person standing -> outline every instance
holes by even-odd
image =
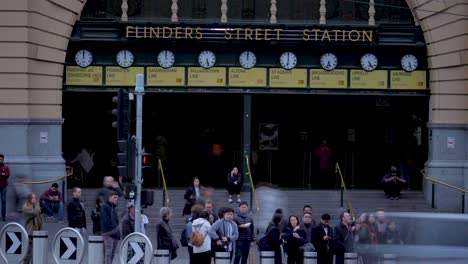
[[[333,177],[335,157],[334,151],[330,145],[328,144],[327,140],[323,139],[321,145],[315,149],[315,155],[317,159],[319,164],[318,168],[319,176],[318,182],[322,188],[333,188],[333,183],[336,177]]]
[[[4,160],[5,156],[2,154],[0,154],[0,196],[2,209],[1,210],[2,221],[6,221],[6,195],[8,183],[8,179],[10,176],[10,171],[9,167],[5,164]]]
[[[192,259],[191,263],[196,264],[210,264],[212,259],[211,248],[211,240],[215,238],[211,229],[210,225],[208,221],[209,213],[206,211],[202,211],[194,217],[197,217],[192,223],[190,235],[189,237],[193,237],[191,235],[192,232],[199,232],[201,236],[202,240],[201,240],[199,245],[193,245],[193,250]]]
[[[289,218],[289,223],[285,230],[285,240],[287,243],[287,247],[286,251],[288,256],[287,261],[288,264],[303,264],[303,255],[300,249],[300,247],[306,244],[307,242],[306,234],[305,230],[301,229],[299,222],[299,218],[292,214]]]
[[[108,201],[102,205],[101,212],[101,233],[104,238],[105,254],[105,264],[111,264],[114,257],[117,246],[120,239],[119,220],[116,207],[118,200],[119,196],[118,192],[110,191],[108,195]]]
[[[235,244],[235,253],[234,264],[246,264],[249,254],[251,243],[255,241],[254,223],[252,217],[248,211],[248,203],[244,201],[239,204],[239,208],[236,213],[234,220],[238,227],[239,236]]]
[[[160,210],[160,215],[162,219],[156,227],[157,237],[157,249],[164,249],[169,250],[171,261],[177,257],[177,251],[178,245],[176,241],[173,236],[172,228],[170,227],[169,222],[172,218],[172,209],[163,206]]]
[[[53,183],[49,189],[42,194],[40,198],[41,202],[41,205],[47,210],[48,216],[47,218],[53,218],[54,216],[54,212],[57,208],[58,212],[58,222],[59,224],[63,223],[64,213],[63,197],[60,191],[58,191],[58,185],[57,183]]]
[[[186,201],[186,203],[183,209],[183,216],[192,214],[191,213],[191,209],[195,202],[201,199],[201,192],[200,181],[198,177],[194,177],[191,184],[184,194],[184,198]]]
[[[317,264],[333,264],[333,255],[330,251],[330,245],[332,238],[332,228],[328,225],[331,218],[329,214],[326,213],[321,216],[321,222],[319,226],[313,228],[312,233],[312,242],[317,253]]]
[[[130,234],[134,232],[135,220],[135,209],[133,205],[131,205],[128,207],[128,211],[127,215],[123,218],[121,226],[122,232],[122,238],[124,238],[128,236]]]
[[[272,218],[272,220],[266,230],[264,237],[260,240],[264,243],[259,242],[260,244],[260,251],[271,251],[275,252],[274,259],[274,264],[282,264],[282,253],[281,246],[283,243],[283,239],[281,238],[281,234],[282,230],[280,229],[280,225],[283,220],[283,215],[279,213],[275,213]]]
[[[84,203],[80,201],[82,190],[78,187],[74,187],[72,190],[72,199],[68,204],[67,211],[67,215],[69,223],[69,227],[77,229],[83,237],[86,237],[86,217],[84,207]]]
[[[243,179],[242,178],[242,174],[240,174],[237,167],[234,167],[227,177],[227,188],[229,195],[228,203],[232,203],[233,202],[232,197],[232,195],[237,195],[237,203],[241,202],[240,196],[240,192],[242,187],[242,183]]]
[[[312,243],[313,239],[313,236],[312,231],[315,226],[315,221],[313,224],[312,221],[313,221],[311,213],[306,212],[303,216],[302,221],[300,224],[300,228],[305,231],[306,237],[306,243]]]
[[[340,216],[341,221],[338,225],[334,227],[333,235],[333,239],[334,253],[336,257],[335,264],[344,264],[344,254],[354,252],[354,240],[355,242],[354,236],[355,226],[351,227],[351,215],[347,212],[342,212]]]
[[[95,207],[92,211],[91,214],[91,218],[93,222],[93,235],[101,235],[101,221],[100,212],[103,202],[100,198],[97,198],[96,200]]]
[[[233,254],[233,246],[239,235],[238,228],[237,224],[233,221],[234,215],[234,210],[231,208],[226,208],[223,213],[223,218],[216,221],[211,227],[210,232],[210,236],[214,238],[218,249],[218,251],[226,252],[230,252],[231,256],[231,261]]]
[[[32,243],[33,239],[32,236],[34,231],[38,231],[42,230],[43,226],[43,221],[41,213],[41,209],[36,195],[35,193],[29,193],[27,196],[26,201],[23,207],[23,212],[25,223],[25,229],[28,234],[29,238],[29,249],[27,254],[23,262],[27,264],[31,263],[32,257]]]

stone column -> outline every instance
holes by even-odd
[[[228,21],[227,14],[228,8],[227,4],[227,0],[221,0],[221,9],[220,7],[221,13],[221,21],[222,23],[226,23]]]
[[[277,18],[276,16],[277,12],[277,7],[276,5],[277,1],[275,0],[271,0],[270,13],[270,23],[272,24],[276,24],[277,22]]]
[[[178,0],[172,0],[172,4],[171,8],[172,14],[171,18],[171,22],[178,22],[178,14],[177,16],[178,10],[178,3],[177,5]]]

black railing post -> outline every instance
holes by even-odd
[[[433,181],[432,182],[432,201],[431,206],[433,210],[435,207],[435,195],[434,197],[435,189],[435,185]]]
[[[462,214],[466,213],[465,212],[465,192],[463,192],[462,195]]]

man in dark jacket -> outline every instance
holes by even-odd
[[[250,247],[251,243],[255,241],[254,223],[252,217],[248,211],[248,206],[247,202],[243,202],[239,203],[239,208],[236,213],[234,220],[238,227],[239,235],[235,245],[236,248],[235,253],[234,264],[239,264],[240,260],[242,264],[246,264],[249,254]]]
[[[312,214],[307,212],[303,215],[302,221],[300,224],[300,228],[305,231],[306,235],[306,238],[307,242],[305,243],[312,243],[313,238],[312,229],[315,227],[313,223],[312,225]]]
[[[67,214],[69,223],[69,227],[78,229],[79,233],[80,231],[83,236],[85,234],[86,226],[86,218],[85,214],[84,205],[80,200],[81,196],[81,188],[75,187],[74,187],[72,191],[72,198],[68,205],[67,210]]]
[[[118,200],[119,194],[110,190],[108,198],[108,201],[102,205],[101,212],[101,231],[104,238],[105,252],[105,264],[111,264],[114,257],[117,246],[120,239],[119,220],[116,207]]]
[[[135,220],[135,209],[133,205],[130,205],[128,208],[128,213],[124,218],[122,221],[122,238],[124,238],[130,234],[134,232]]]
[[[333,255],[329,252],[330,245],[332,238],[332,228],[328,225],[331,218],[329,214],[326,213],[321,216],[321,224],[316,227],[312,229],[312,242],[317,253],[317,264],[333,264]]]
[[[177,253],[178,245],[173,236],[172,228],[170,227],[169,222],[172,218],[172,209],[163,206],[160,210],[160,215],[162,219],[156,226],[157,238],[157,249],[165,249],[169,250],[171,256],[171,260],[177,258]]]
[[[341,217],[341,221],[338,225],[334,227],[333,236],[333,243],[334,253],[336,257],[335,264],[344,264],[344,254],[354,252],[354,234],[355,226],[351,226],[351,215],[347,212],[342,212],[340,216]]]
[[[4,155],[0,153],[0,196],[2,208],[1,211],[2,221],[6,221],[6,196],[8,181],[8,179],[10,175],[10,170],[8,166],[4,163]]]

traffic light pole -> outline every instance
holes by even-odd
[[[136,94],[136,139],[135,137],[136,145],[136,151],[137,155],[136,160],[136,167],[135,184],[137,189],[135,203],[135,232],[141,232],[141,201],[142,179],[142,128],[143,96],[145,92],[144,89],[144,74],[137,74],[136,77],[135,96]]]

